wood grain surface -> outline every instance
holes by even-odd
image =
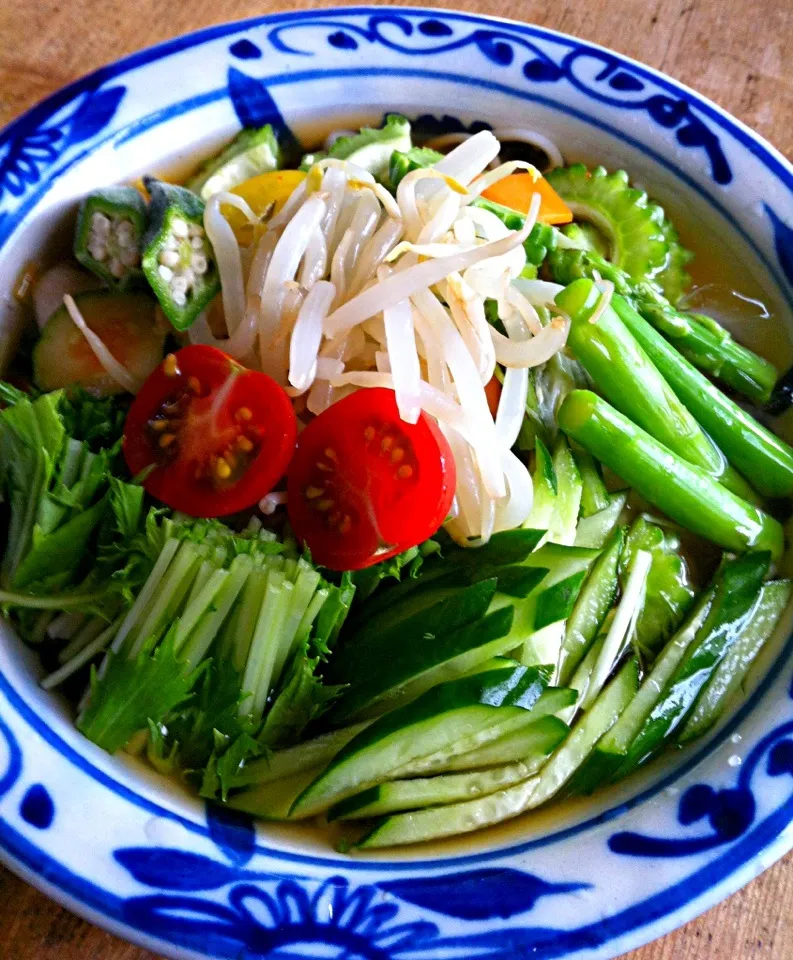
[[[702,92],[760,132],[786,155],[793,156],[793,71],[790,67],[790,49],[793,44],[793,0],[581,0],[457,0],[454,7],[537,23],[604,44],[662,70]],[[0,125],[8,121],[54,90],[104,63],[170,37],[216,23],[283,9],[337,5],[318,2],[281,3],[270,0],[198,0],[173,4],[149,0],[0,0]],[[628,955],[631,960],[788,960],[793,957],[793,854],[720,906],[673,934]],[[124,943],[67,912],[0,867],[0,958],[23,960],[150,960],[155,955]]]

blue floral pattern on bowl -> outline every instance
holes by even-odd
[[[671,928],[730,892],[791,845],[784,831],[793,820],[793,704],[790,697],[792,639],[782,645],[775,668],[710,744],[696,746],[677,762],[623,791],[510,835],[491,836],[462,852],[450,846],[391,859],[335,855],[332,850],[256,827],[245,817],[201,806],[94,749],[35,690],[29,667],[0,622],[0,853],[11,865],[47,880],[71,906],[168,956],[365,958],[373,960],[514,960],[517,956],[607,959]],[[790,303],[793,286],[793,169],[713,105],[658,74],[608,51],[539,28],[435,10],[349,8],[280,15],[206,30],[116,63],[60,92],[0,132],[0,274],[13,275],[15,257],[25,256],[25,232],[51,197],[74,197],[107,168],[133,176],[146,167],[166,130],[208,129],[218,143],[242,124],[272,123],[296,146],[313,132],[304,105],[320,96],[329,115],[342,103],[375,120],[392,106],[395,77],[409,115],[428,128],[475,130],[492,123],[491,111],[536,110],[604,137],[661,169],[732,230]],[[763,201],[739,198],[736,183],[756,180]]]

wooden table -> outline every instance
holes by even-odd
[[[604,44],[661,69],[706,94],[765,136],[788,156],[793,155],[793,74],[790,70],[790,48],[793,43],[793,2],[784,0],[626,0],[456,0],[455,7],[537,23]],[[222,21],[288,8],[331,5],[321,1],[286,3],[269,0],[200,0],[174,4],[151,0],[4,0],[0,7],[0,124],[4,123],[62,85],[108,61],[177,34]],[[677,932],[630,955],[631,960],[787,960],[793,956],[793,915],[787,907],[793,897],[793,854],[729,900]],[[78,919],[0,867],[0,956],[22,960],[147,960],[154,955],[128,945]]]

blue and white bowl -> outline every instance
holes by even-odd
[[[466,839],[399,854],[342,856],[311,832],[257,826],[206,807],[134,762],[108,756],[75,732],[66,706],[38,689],[39,666],[0,623],[0,855],[15,871],[79,914],[169,957],[313,957],[334,960],[513,960],[517,957],[610,958],[671,930],[735,891],[793,846],[793,641],[789,616],[745,700],[710,740],[670,757],[624,787]],[[49,245],[78,197],[97,185],[178,166],[223,143],[243,124],[274,123],[304,142],[396,110],[429,124],[451,115],[463,130],[478,122],[541,129],[573,158],[626,168],[689,226],[684,239],[702,249],[715,246],[740,279],[759,284],[777,319],[763,329],[780,364],[789,359],[793,297],[793,167],[775,150],[716,106],[662,75],[599,47],[532,26],[434,10],[378,7],[283,14],[209,29],[153,48],[102,69],[46,100],[0,133],[0,290],[10,291],[21,267]],[[19,318],[7,292],[0,321],[0,361],[12,351]]]

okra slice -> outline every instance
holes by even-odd
[[[141,242],[146,220],[146,203],[137,189],[123,186],[108,188],[92,192],[82,201],[79,210],[74,245],[74,255],[82,265],[109,283],[112,288],[125,289],[136,278],[141,277]]]
[[[153,178],[146,178],[145,183],[151,197],[147,229],[143,239],[143,270],[167,317],[177,330],[186,330],[220,290],[220,280],[212,248],[203,226],[204,203],[199,197],[185,188],[164,183]]]

